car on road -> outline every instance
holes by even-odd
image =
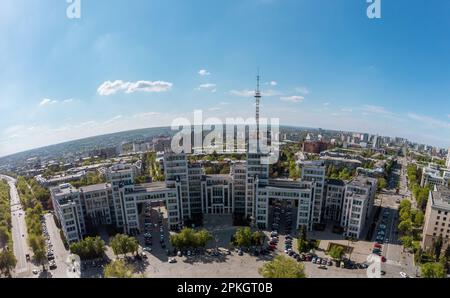
[[[36,275],[39,273],[39,270],[37,269],[33,269],[32,272],[35,276]]]
[[[408,275],[404,272],[400,272],[400,276],[403,278],[408,278]]]

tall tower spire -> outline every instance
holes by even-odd
[[[260,128],[259,130],[260,124],[260,102],[261,98],[260,85],[260,78],[259,69],[258,67],[257,76],[257,84],[255,93],[256,109],[256,128],[257,146],[257,152],[261,151],[260,150],[259,142],[260,140]]]

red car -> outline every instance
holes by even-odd
[[[377,248],[381,249],[382,247],[382,245],[378,243],[376,243],[375,242],[374,247]]]
[[[382,255],[381,260],[383,263],[386,262],[386,258],[383,256]]]

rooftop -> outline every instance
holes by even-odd
[[[345,182],[343,180],[337,179],[326,179],[326,183],[330,185],[343,186],[341,187],[345,186]]]
[[[167,190],[168,188],[165,182],[153,182],[151,183],[147,183],[135,185],[134,190],[134,192],[139,192],[154,191],[158,191]]]
[[[435,208],[447,210],[450,210],[450,190],[449,188],[444,186],[438,185],[435,190],[431,192],[432,196],[432,207]]]
[[[355,177],[348,183],[351,185],[361,187],[366,187],[376,183],[377,181],[377,179],[369,177],[367,177],[363,175],[359,175]]]
[[[53,194],[60,195],[64,195],[78,192],[78,190],[70,184],[62,184],[56,187],[50,188],[50,190]]]
[[[80,192],[86,193],[87,192],[91,192],[105,190],[111,186],[110,184],[106,183],[101,183],[103,184],[98,184],[94,185],[84,186],[79,188]]]

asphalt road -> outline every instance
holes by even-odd
[[[25,212],[22,208],[16,186],[15,185],[16,181],[14,178],[2,175],[0,175],[1,178],[7,180],[10,187],[11,206],[12,222],[12,228],[13,248],[14,254],[17,260],[15,271],[13,275],[16,277],[26,277],[30,275],[30,264],[26,260],[26,254],[30,254],[31,257],[30,249],[27,243],[27,229],[25,219]]]
[[[59,278],[63,278],[67,277],[66,271],[68,267],[66,263],[70,253],[64,246],[63,242],[60,235],[60,231],[56,225],[52,214],[48,212],[45,216],[45,220],[47,229],[53,249],[55,258],[55,261],[57,265],[56,269],[50,271],[53,277]]]
[[[397,175],[400,181],[399,194],[395,194],[395,189],[385,190],[380,196],[382,199],[382,211],[380,214],[380,220],[385,212],[388,214],[386,228],[386,238],[390,240],[383,245],[382,255],[386,257],[387,261],[383,266],[382,270],[386,272],[386,277],[391,278],[400,278],[400,272],[404,272],[413,278],[416,274],[416,267],[414,263],[413,256],[414,255],[404,252],[397,231],[398,221],[397,216],[399,204],[396,202],[409,198],[410,194],[406,184],[406,160],[401,158],[399,161],[400,169],[394,169],[394,174]],[[376,233],[374,233],[374,238],[376,237]]]

